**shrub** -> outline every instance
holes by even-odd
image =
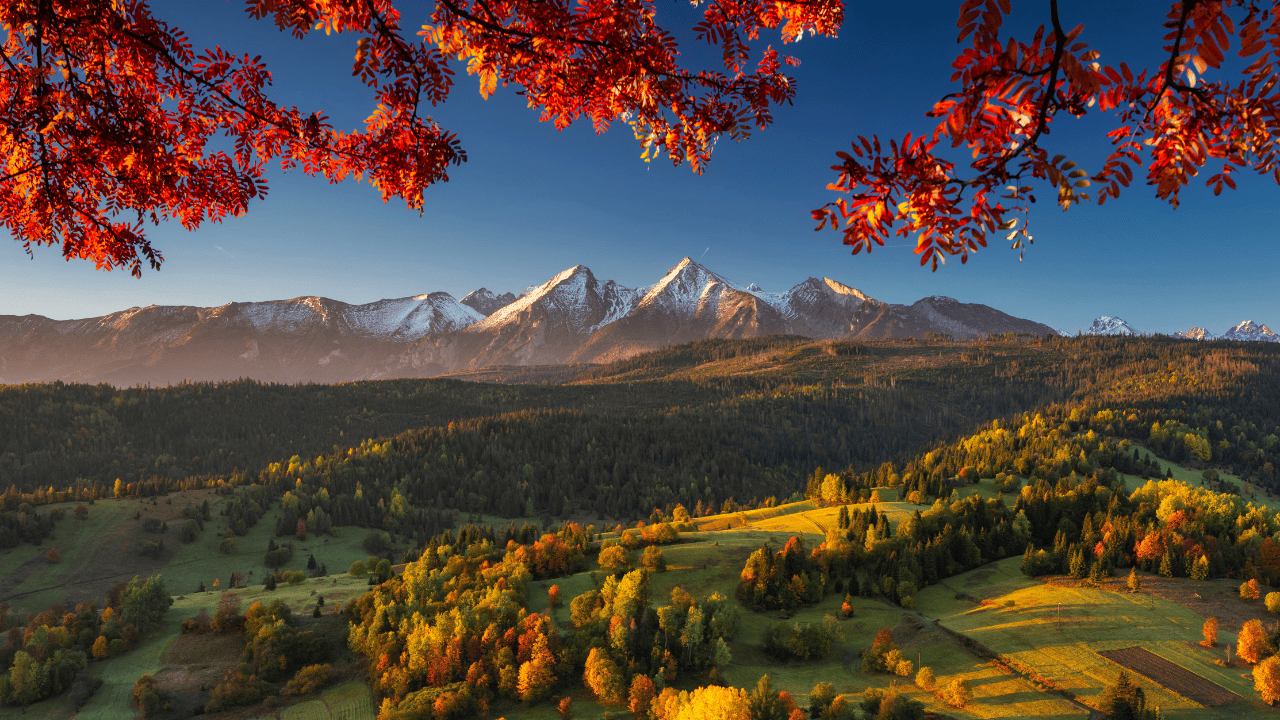
[[[936,688],[936,678],[930,667],[924,666],[918,671],[915,678],[915,683],[923,690],[931,692]]]
[[[642,554],[641,563],[644,568],[652,571],[661,573],[666,571],[667,567],[662,549],[656,546],[651,545],[644,550]]]
[[[366,536],[362,543],[362,547],[368,554],[380,556],[392,548],[382,532],[373,531]]]
[[[1274,614],[1280,614],[1280,592],[1271,592],[1266,595],[1264,600],[1266,608],[1268,611]]]
[[[198,523],[194,520],[188,520],[179,528],[179,538],[181,542],[189,544],[196,541],[199,537],[200,527]]]
[[[960,679],[954,679],[948,686],[945,695],[945,699],[948,704],[958,708],[963,708],[971,702],[973,695],[971,687],[967,681]]]
[[[833,684],[829,682],[820,682],[813,687],[810,694],[810,705],[809,710],[812,717],[821,717],[829,708],[837,695]]]
[[[142,674],[135,683],[132,693],[133,704],[137,707],[144,718],[152,717],[162,712],[166,706],[165,695],[161,691],[150,674]]]
[[[46,555],[46,561],[51,564],[58,563],[62,560],[61,559],[60,554],[56,548],[51,548]]]
[[[274,686],[251,675],[246,675],[238,669],[230,669],[224,676],[223,681],[210,692],[210,698],[204,708],[205,712],[215,712],[227,708],[257,704],[266,698],[274,695],[278,692]]]
[[[363,562],[356,560],[350,565],[348,572],[351,576],[358,578],[363,578],[367,573],[367,569]]]
[[[126,652],[127,648],[125,641],[119,637],[110,641],[109,646],[109,653],[111,657],[116,657]]]
[[[792,624],[780,623],[769,628],[764,635],[762,647],[767,653],[782,659],[794,658],[802,660],[816,660],[824,658],[828,655],[834,642],[839,642],[842,638],[837,619],[827,614],[820,624],[807,623],[803,624],[797,623]]]
[[[598,562],[602,569],[616,573],[623,573],[629,570],[631,565],[629,554],[622,546],[614,545],[604,549],[599,553]]]
[[[330,664],[318,664],[304,667],[298,671],[282,690],[283,696],[296,696],[310,694],[318,691],[333,681],[334,675]]]
[[[1260,594],[1260,589],[1257,579],[1251,579],[1241,585],[1239,589],[1239,594],[1242,599],[1250,602],[1258,599]]]
[[[237,544],[233,537],[228,537],[223,539],[219,545],[220,552],[227,554],[233,554],[237,548]]]

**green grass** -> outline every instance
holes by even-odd
[[[1197,646],[1203,617],[1179,605],[1144,594],[1134,595],[1114,593],[1090,587],[1076,588],[1057,587],[1017,577],[1019,558],[1013,558],[949,579],[945,584],[924,589],[919,596],[919,607],[926,615],[939,619],[943,626],[966,635],[994,651],[1029,666],[1091,704],[1109,683],[1113,683],[1121,668],[1096,653],[1139,645],[1252,701],[1255,696],[1251,682],[1241,677],[1239,669],[1226,669],[1211,664],[1220,654]],[[1158,705],[1171,717],[1225,718],[1238,716],[1237,709],[1206,709],[1138,675],[1135,679],[1143,687],[1149,704]],[[981,606],[954,597],[961,591],[994,601],[994,606]],[[1060,606],[1063,620],[1060,628],[1056,621]],[[1219,641],[1233,642],[1226,632]]]

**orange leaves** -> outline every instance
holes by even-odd
[[[1065,32],[1054,3],[1050,5],[1049,30],[1041,25],[1029,43],[999,36],[1007,3],[990,0],[964,0],[959,7],[959,42],[969,41],[952,63],[955,90],[937,101],[926,115],[937,122],[928,137],[934,142],[946,135],[954,148],[965,147],[970,158],[962,169],[934,155],[932,145],[891,144],[888,153],[860,138],[853,155],[839,152],[838,181],[827,186],[841,196],[811,214],[821,228],[842,229],[844,243],[858,253],[894,234],[913,238],[922,263],[936,270],[949,254],[967,260],[968,253],[986,245],[986,234],[999,230],[1020,253],[1033,240],[1025,221],[1038,183],[1055,190],[1062,210],[1090,199],[1095,186],[1099,205],[1115,197],[1134,180],[1133,166],[1147,165],[1147,183],[1176,208],[1180,191],[1211,157],[1224,160],[1223,169],[1206,180],[1216,194],[1235,185],[1233,173],[1242,166],[1280,178],[1276,139],[1280,134],[1280,97],[1273,93],[1280,81],[1274,62],[1280,55],[1280,2],[1172,2],[1165,24],[1167,61],[1158,69],[1135,72],[1124,62],[1107,67],[1083,39],[1084,24]],[[1094,175],[1061,155],[1051,156],[1043,147],[1051,124],[1063,112],[1079,118],[1097,112],[1112,116],[1114,127],[1106,132],[1114,151]],[[1243,57],[1258,55],[1235,85],[1205,76],[1220,66],[1238,33]]]
[[[453,85],[452,59],[463,62],[486,98],[501,85],[515,84],[541,116],[561,129],[584,115],[600,133],[619,119],[629,123],[648,156],[662,153],[700,173],[722,134],[739,140],[772,122],[772,106],[793,100],[796,83],[781,71],[800,61],[751,46],[763,30],[777,29],[783,42],[836,33],[844,17],[841,0],[708,0],[694,33],[721,46],[723,70],[684,67],[674,37],[659,25],[653,0],[579,0],[573,3],[536,0],[441,0],[416,36],[404,37],[393,0],[350,3],[325,0],[246,0],[249,18],[268,19],[300,39],[313,31],[356,34],[352,73],[372,91],[375,107],[359,131],[337,132],[321,115],[275,104],[267,94],[271,76],[259,59],[217,47],[194,54],[184,34],[154,18],[142,0],[52,0],[0,6],[0,20],[8,27],[0,76],[8,103],[1,108],[8,171],[0,180],[0,218],[22,245],[62,245],[64,257],[90,258],[100,267],[157,268],[162,260],[143,235],[143,223],[175,218],[189,228],[247,211],[249,199],[265,195],[264,172],[272,161],[338,182],[352,175],[417,209],[428,186],[448,180],[448,168],[467,160],[456,139],[419,110],[446,100]],[[228,136],[234,149],[225,153],[206,150],[215,134]]]

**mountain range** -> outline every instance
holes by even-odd
[[[1215,336],[1202,327],[1193,327],[1189,330],[1176,332],[1173,337],[1192,340],[1215,340],[1280,342],[1280,337],[1266,326],[1250,320],[1245,320],[1219,336]],[[1141,334],[1120,317],[1102,316],[1094,320],[1089,330],[1082,331],[1084,335],[1105,336],[1135,336]]]
[[[885,303],[829,278],[809,278],[783,293],[767,293],[754,284],[739,286],[686,257],[653,285],[633,289],[598,279],[585,265],[574,266],[517,296],[481,288],[459,300],[443,292],[355,305],[320,297],[228,304],[220,307],[148,306],[81,320],[54,320],[40,316],[0,316],[0,383],[61,380],[125,385],[248,377],[277,382],[337,382],[361,379],[435,376],[493,366],[608,362],[669,345],[708,338],[743,338],[777,334],[794,334],[823,339],[923,338],[929,332],[964,340],[999,333],[1057,334],[1046,325],[1017,318],[989,307],[936,296],[905,305]]]

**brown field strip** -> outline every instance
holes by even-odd
[[[1243,698],[1209,680],[1142,648],[1131,647],[1109,651],[1099,651],[1099,655],[1135,672],[1180,695],[1207,707],[1229,705]]]

